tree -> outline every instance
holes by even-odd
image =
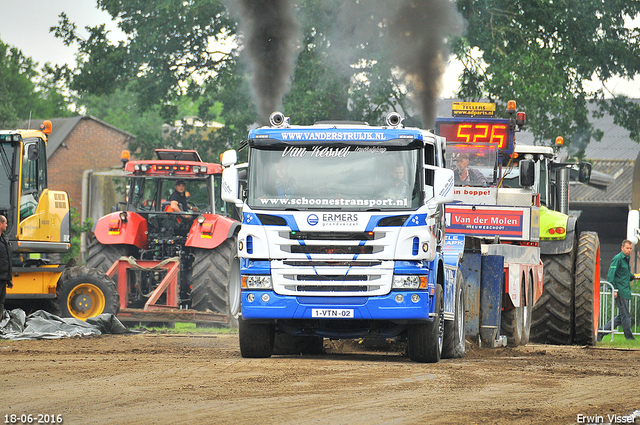
[[[640,143],[637,130],[640,126],[640,107],[621,96],[614,96],[612,100],[605,99],[605,89],[590,91],[583,84],[595,77],[604,83],[613,76],[632,78],[640,73],[640,28],[625,28],[625,19],[636,17],[640,12],[640,2],[633,0],[563,2],[512,0],[458,0],[458,9],[468,23],[467,32],[457,43],[454,51],[465,67],[461,80],[460,97],[468,99],[490,98],[504,104],[509,99],[517,99],[520,109],[527,111],[529,127],[538,143],[548,143],[560,135],[564,136],[566,144],[574,154],[581,155],[590,139],[600,140],[604,135],[589,122],[589,104],[597,105],[599,113],[606,111],[612,114],[616,123],[632,131],[631,136]]]
[[[72,115],[68,108],[67,98],[62,94],[64,88],[60,85],[61,79],[50,73],[50,67],[46,64],[42,73],[38,69],[38,65],[31,58],[27,57],[17,48],[8,46],[0,41],[0,123],[4,126],[14,126],[20,119],[39,118],[68,117]]]

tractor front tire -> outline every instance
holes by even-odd
[[[596,346],[599,315],[600,280],[600,247],[598,235],[594,232],[581,232],[579,240],[576,262],[574,302],[575,308],[575,344]]]
[[[119,296],[116,285],[108,276],[96,269],[82,266],[68,268],[63,273],[58,283],[57,294],[61,317],[71,317],[83,320],[105,313],[117,314],[119,310]]]
[[[192,289],[191,296],[193,309],[200,311],[208,310],[227,315],[229,326],[237,329],[240,312],[240,264],[237,254],[237,236],[225,240],[220,246],[212,250],[204,249],[196,249],[195,256],[192,268]]]

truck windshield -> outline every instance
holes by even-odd
[[[373,146],[279,146],[268,149],[253,147],[249,156],[248,205],[257,209],[292,209],[297,210],[320,209],[363,210],[385,210],[414,209],[420,206],[422,202],[420,155],[418,148],[392,148]]]
[[[170,203],[169,199],[174,190],[176,179],[142,178],[135,178],[132,182],[130,208],[137,211],[169,211],[169,207]],[[185,192],[189,205],[197,207],[200,212],[211,212],[211,179],[187,179]]]
[[[487,187],[496,185],[498,166],[497,148],[495,144],[448,144],[447,149],[446,157],[447,162],[454,171],[454,185],[459,186]]]

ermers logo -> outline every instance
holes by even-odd
[[[323,225],[352,226],[357,225],[358,219],[358,215],[351,213],[326,213],[322,215]]]
[[[313,214],[312,214],[307,217],[307,223],[312,226],[313,226],[317,225],[319,220],[317,215]]]

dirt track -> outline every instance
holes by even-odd
[[[183,336],[144,334],[138,335],[35,341],[0,341],[0,366],[2,385],[0,396],[0,420],[5,423],[5,415],[38,414],[62,415],[65,424],[153,424],[158,423],[277,424],[324,423],[330,424],[447,423],[577,423],[582,415],[601,415],[606,424],[608,414],[627,415],[640,407],[640,351],[626,351],[534,345],[513,349],[472,349],[464,359],[444,360],[437,364],[416,364],[396,352],[352,352],[325,340],[326,356],[275,356],[269,359],[244,359],[240,357],[236,335],[213,335]]]

